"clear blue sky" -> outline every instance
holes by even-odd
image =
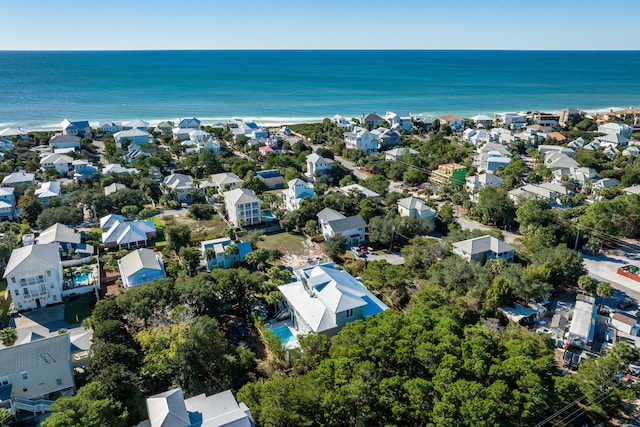
[[[450,1],[416,0],[395,1],[385,0],[270,0],[186,0],[178,1],[156,0],[0,0],[1,31],[0,50],[211,49],[539,49],[609,49],[640,50],[640,0],[541,0],[533,1],[509,0],[460,0]]]

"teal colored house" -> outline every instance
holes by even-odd
[[[158,279],[166,278],[163,261],[160,253],[157,253],[149,249],[138,249],[130,253],[118,261],[119,268],[123,285],[126,288],[142,285]]]
[[[229,238],[220,238],[201,242],[201,249],[206,265],[208,272],[215,268],[229,268],[238,263],[245,261],[246,255],[252,251],[252,247],[250,242],[234,242]],[[237,251],[227,251],[226,247],[235,244]]]

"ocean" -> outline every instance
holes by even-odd
[[[0,128],[8,126],[30,129],[57,129],[63,119],[92,121],[142,119],[153,122],[184,117],[198,117],[206,124],[223,122],[232,117],[254,118],[262,125],[316,121],[339,114],[349,118],[372,112],[394,111],[436,115],[453,114],[467,117],[480,113],[491,115],[496,111],[555,110],[570,107],[591,111],[640,105],[640,51],[0,51]]]

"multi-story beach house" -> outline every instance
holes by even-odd
[[[405,216],[417,218],[424,221],[428,221],[430,230],[433,231],[435,223],[436,211],[423,200],[415,197],[408,197],[397,200],[397,206],[400,216]]]
[[[215,239],[201,242],[201,251],[206,263],[207,270],[210,271],[215,268],[220,268],[224,269],[232,267],[238,263],[245,261],[246,255],[252,251],[252,247],[250,242],[235,242],[226,237]],[[230,245],[235,245],[237,251],[228,249]]]
[[[47,338],[32,332],[25,340],[16,345],[0,349],[0,402],[0,406],[10,408],[13,413],[19,410],[31,412],[34,414],[49,411],[50,406],[57,397],[75,395],[73,368],[71,357],[71,342],[69,333],[58,334]]]
[[[237,188],[223,193],[225,202],[225,206],[229,222],[236,226],[248,226],[258,224],[262,222],[261,201],[251,190],[243,188]]]
[[[69,171],[73,169],[73,163],[74,159],[72,157],[62,154],[55,154],[49,154],[42,157],[40,161],[40,165],[42,170],[51,169],[51,168],[56,169],[59,173],[63,175],[68,175]]]
[[[468,261],[474,261],[484,263],[489,260],[504,260],[507,262],[512,262],[515,252],[515,248],[507,243],[492,236],[488,235],[453,243],[453,253],[460,256]]]
[[[143,120],[139,119],[134,119],[134,120],[127,122],[122,125],[122,129],[125,130],[131,130],[136,129],[144,131],[148,131],[149,129],[149,123]]]
[[[56,199],[61,197],[61,187],[60,182],[56,181],[51,181],[49,182],[42,183],[40,187],[36,189],[34,194],[40,201],[45,208],[48,207],[49,201],[52,199]]]
[[[62,132],[65,135],[73,135],[81,137],[90,136],[91,132],[90,126],[88,121],[83,121],[71,122],[66,118],[61,122]]]
[[[161,186],[163,193],[171,195],[180,203],[189,203],[193,200],[192,193],[196,189],[193,182],[193,178],[188,175],[177,173],[173,173],[165,177]]]
[[[332,169],[333,165],[333,160],[325,158],[315,153],[307,155],[306,160],[307,167],[306,176],[314,180],[321,179],[325,175],[330,173]]]
[[[361,283],[344,270],[339,270],[332,264],[322,264],[294,271],[298,280],[278,287],[284,297],[284,301],[294,327],[299,334],[314,333],[320,333],[330,337],[338,333],[346,324],[384,311],[389,308],[375,296]]]
[[[23,310],[39,308],[47,305],[62,302],[61,295],[63,284],[63,278],[62,267],[59,250],[59,245],[55,243],[31,245],[13,250],[4,274],[16,310]]]
[[[49,145],[54,152],[58,152],[60,150],[65,150],[71,148],[75,150],[80,148],[80,142],[81,138],[79,136],[75,135],[56,134],[51,137],[49,141]]]
[[[14,193],[15,189],[11,187],[0,187],[0,219],[4,219],[11,220],[15,219],[17,215],[16,208],[16,202]]]
[[[347,246],[358,246],[365,241],[365,234],[366,224],[363,218],[359,215],[347,217],[336,211],[330,208],[325,208],[317,214],[319,225],[325,241],[336,235],[341,235],[345,237]]]
[[[301,203],[305,198],[314,198],[314,188],[313,184],[304,181],[298,178],[288,181],[288,188],[282,192],[286,210],[293,211],[299,209]]]
[[[344,141],[347,148],[360,150],[369,153],[376,152],[378,148],[378,137],[365,128],[357,126],[355,126],[352,131],[344,134]]]

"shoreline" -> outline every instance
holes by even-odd
[[[241,118],[254,121],[260,126],[269,128],[278,127],[286,125],[318,123],[322,122],[326,118],[332,118],[334,114],[339,114],[348,119],[361,116],[358,114],[344,114],[337,112],[329,116],[292,116],[288,117],[266,116],[247,116],[239,115],[219,117],[197,117],[203,126],[208,126],[225,125],[231,118]],[[56,131],[61,130],[60,123],[65,117],[61,117],[60,122],[54,123],[41,123],[37,124],[32,121],[26,121],[22,124],[14,122],[6,122],[0,123],[0,129],[8,128],[21,128],[28,132],[49,131]],[[101,121],[112,121],[125,123],[132,120],[139,118],[148,122],[150,126],[155,126],[163,121],[172,121],[176,123],[181,119],[177,117],[148,119],[140,117],[132,117],[127,119],[99,120],[88,119],[89,123],[92,128],[98,128]],[[412,116],[431,116],[436,117],[447,114],[452,114],[464,118],[468,118],[477,114],[485,114],[491,117],[498,111],[491,113],[476,112],[474,113],[438,112],[440,113],[428,112],[411,113]],[[604,113],[613,110],[620,110],[628,107],[611,106],[606,108],[586,109],[582,110],[588,115]],[[565,107],[561,109],[530,109],[527,111],[544,111],[553,113],[569,107]],[[87,120],[79,117],[67,117],[71,121]],[[503,110],[506,111],[518,111],[516,110]],[[396,112],[404,112],[401,109]],[[519,110],[522,112],[527,110]]]

